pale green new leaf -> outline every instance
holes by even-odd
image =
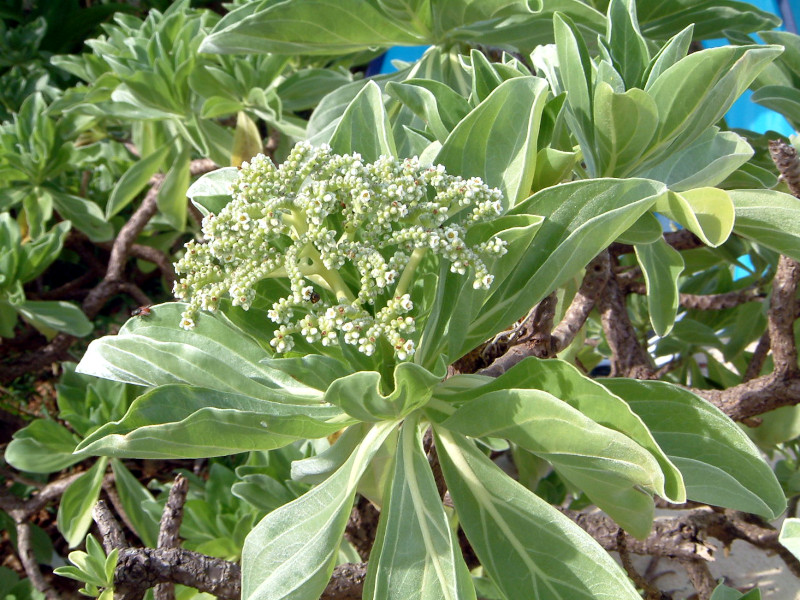
[[[259,4],[254,8],[245,6],[243,12],[234,11],[221,20],[211,33],[202,43],[199,49],[200,53],[270,53],[308,55],[318,54],[322,55],[343,54],[365,50],[372,47],[423,44],[427,40],[410,29],[407,23],[399,22],[377,9],[373,3],[360,0],[292,0]]]
[[[726,241],[730,235],[736,218],[732,198],[729,192],[714,187],[703,187],[689,190],[679,193],[671,191],[656,203],[655,210],[665,215],[683,226],[699,237],[707,246],[717,247]]]
[[[187,190],[190,184],[190,156],[188,147],[185,147],[178,156],[175,162],[168,171],[158,191],[157,202],[159,210],[171,226],[180,231],[184,229],[187,212]]]
[[[616,69],[622,77],[628,89],[637,87],[649,63],[649,54],[646,42],[639,30],[635,0],[611,0],[608,9],[608,22],[606,35],[609,51]]]
[[[313,600],[318,598],[328,584],[351,509],[359,479],[387,436],[396,426],[396,421],[375,425],[345,463],[333,475],[304,495],[268,514],[247,536],[242,553],[242,600]]]
[[[688,499],[762,515],[770,519],[775,518],[785,510],[786,499],[772,470],[762,458],[757,448],[737,425],[714,406],[688,391],[664,382],[623,379],[605,379],[604,385],[627,401],[631,408],[644,420],[658,443],[684,475]]]
[[[384,504],[374,546],[371,552],[363,596],[364,600],[406,600],[410,598],[433,598],[445,600],[467,600],[475,598],[475,592],[456,537],[448,521],[426,456],[422,447],[417,419],[409,418],[403,424],[391,482],[387,487],[391,496]]]
[[[475,438],[491,437],[507,439],[548,461],[562,477],[585,492],[590,499],[633,535],[643,538],[649,534],[654,508],[651,494],[664,488],[664,476],[655,456],[627,436],[599,424],[565,402],[544,391],[525,389],[507,389],[491,392],[465,404],[441,424],[444,428]]]
[[[529,195],[536,167],[537,140],[541,116],[548,94],[548,88],[545,80],[535,77],[516,77],[502,83],[455,127],[445,141],[434,162],[445,166],[448,173],[468,177],[480,177],[490,186],[497,187],[503,192],[508,206],[512,206]]]
[[[141,386],[156,386],[174,383],[183,383],[257,398],[274,399],[277,391],[283,390],[292,394],[295,402],[317,402],[321,397],[321,393],[300,383],[283,373],[259,362],[270,355],[250,337],[222,314],[200,314],[196,319],[196,327],[188,331],[180,327],[181,314],[186,305],[179,303],[166,303],[152,307],[150,315],[131,318],[115,336],[107,336],[91,342],[78,367],[78,372]]]
[[[98,499],[108,461],[108,458],[101,458],[91,468],[72,483],[64,493],[58,507],[57,520],[58,529],[67,541],[70,548],[74,548],[82,542],[92,523],[92,511]]]
[[[418,79],[410,79],[403,82],[388,82],[386,86],[386,92],[399,100],[418,116],[426,122],[430,131],[439,142],[444,142],[452,130],[470,111],[470,105],[465,99],[450,87],[438,81]]]
[[[736,217],[734,232],[787,256],[800,261],[800,200],[787,194],[770,190],[734,190],[728,192],[733,201]]]
[[[608,83],[601,82],[595,87],[594,98],[594,138],[596,146],[594,154],[597,158],[597,171],[600,176],[625,176],[641,158],[651,141],[658,123],[657,107],[651,97],[645,92],[639,89],[631,89],[623,93],[616,93]]]
[[[375,371],[359,371],[340,378],[332,382],[325,392],[324,401],[337,406],[356,419],[367,422],[401,418],[427,403],[435,386],[443,379],[444,370],[437,374],[432,373],[420,365],[409,362],[402,362],[395,366],[393,377],[394,385],[390,394],[383,394],[381,388],[381,374]]]
[[[436,443],[445,479],[463,528],[481,563],[507,599],[535,598],[539,600],[640,600],[639,595],[616,563],[588,534],[562,514],[505,474],[471,443],[452,435],[446,430],[436,428]]]
[[[194,458],[224,455],[254,450],[268,450],[284,446],[299,439],[320,438],[332,434],[351,422],[337,407],[322,404],[312,405],[293,402],[292,395],[276,389],[272,398],[253,398],[228,392],[222,392],[189,385],[163,385],[138,397],[121,420],[104,425],[87,436],[77,449],[82,455],[103,455],[124,458]]]
[[[372,162],[378,159],[380,155],[396,156],[396,150],[388,115],[384,106],[381,91],[377,84],[371,81],[363,87],[348,105],[330,139],[330,145],[335,153],[344,154],[360,153],[365,161]]]
[[[636,257],[644,274],[647,288],[647,299],[650,321],[657,335],[664,336],[670,332],[675,321],[679,304],[678,278],[684,269],[684,262],[681,254],[660,237],[657,241],[649,244],[636,244],[635,249]]]

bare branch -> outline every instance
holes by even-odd
[[[679,301],[680,305],[687,309],[708,310],[719,310],[731,308],[753,301],[759,301],[764,299],[764,297],[757,288],[753,287],[725,293],[701,295],[681,293],[679,296]],[[625,285],[625,290],[632,293],[643,295],[647,294],[646,285],[642,282],[632,282]]]
[[[106,504],[103,500],[99,500],[95,505],[92,511],[92,516],[97,526],[102,538],[102,542],[104,549],[107,554],[111,553],[115,549],[124,549],[127,545],[124,534],[120,525]]]

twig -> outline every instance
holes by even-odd
[[[750,302],[763,300],[764,296],[760,293],[758,289],[753,287],[742,290],[738,290],[726,293],[701,295],[681,293],[679,296],[679,302],[681,306],[687,309],[706,310],[719,310],[731,308]],[[647,294],[646,284],[639,282],[632,282],[625,285],[626,291],[637,294],[643,295]]]
[[[624,530],[620,528],[617,535],[617,547],[622,565],[628,575],[637,587],[645,591],[645,600],[669,600],[669,597],[658,590],[641,574],[638,571],[633,564],[627,549],[627,544]]]
[[[103,548],[107,554],[111,553],[114,549],[124,549],[127,545],[123,530],[106,504],[103,500],[98,500],[92,511],[92,516],[97,526],[101,536]]]
[[[158,549],[176,548],[180,546],[179,532],[183,517],[183,512],[188,490],[188,479],[182,475],[178,475],[169,493],[167,502],[162,513],[157,544]],[[154,600],[175,600],[174,583],[158,583],[154,589]]]
[[[697,592],[698,596],[698,600],[708,600],[717,584],[706,563],[701,560],[695,559],[680,561],[686,571],[690,581]]]
[[[795,317],[795,299],[800,278],[800,265],[797,261],[781,255],[773,282],[772,296],[768,313],[768,328],[775,367],[775,373],[784,377],[791,377],[799,374],[797,348],[793,328]]]
[[[641,343],[628,315],[625,296],[617,281],[615,276],[611,276],[606,284],[604,293],[599,300],[603,330],[612,353],[611,362],[611,376],[619,376],[640,379],[652,379],[654,375],[654,370],[651,358]]]
[[[770,342],[769,331],[767,330],[760,337],[743,377],[743,382],[749,381],[759,376],[765,362],[770,349]]]
[[[610,275],[610,264],[608,252],[603,252],[588,265],[581,287],[568,308],[561,322],[553,329],[552,327],[556,305],[556,295],[552,294],[539,303],[532,312],[527,334],[518,338],[518,342],[509,348],[488,367],[478,370],[477,373],[492,376],[500,375],[528,356],[536,356],[540,358],[549,358],[555,356],[569,345],[588,318],[607,282]]]

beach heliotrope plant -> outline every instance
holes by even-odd
[[[390,344],[399,360],[410,358],[415,350],[416,314],[411,292],[421,262],[434,256],[448,260],[451,272],[471,277],[474,288],[489,288],[493,279],[484,260],[504,254],[506,245],[497,236],[471,246],[466,240],[468,228],[502,214],[502,193],[477,178],[466,179],[447,174],[441,165],[425,166],[416,158],[379,157],[374,163],[364,162],[358,154],[336,155],[329,147],[298,143],[278,168],[264,154],[244,163],[232,185],[230,202],[216,215],[208,214],[202,223],[203,242],[189,241],[185,255],[175,266],[181,278],[175,283],[174,295],[189,302],[182,319],[182,327],[192,329],[198,310],[216,311],[222,298],[229,294],[233,305],[248,309],[255,298],[257,284],[268,277],[288,280],[288,294],[274,301],[267,315],[276,326],[271,343],[277,353],[290,352],[298,335],[310,343],[328,345],[351,344],[370,357],[383,339]]]

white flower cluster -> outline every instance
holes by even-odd
[[[497,237],[471,247],[464,241],[470,226],[497,217],[502,211],[501,193],[476,178],[466,179],[446,174],[443,166],[421,167],[417,158],[405,159],[383,156],[373,163],[364,163],[359,155],[335,155],[328,146],[315,147],[299,142],[279,168],[261,154],[243,165],[232,187],[232,201],[216,215],[210,215],[203,220],[203,242],[188,242],[184,257],[174,266],[181,277],[174,286],[175,297],[189,301],[181,325],[192,329],[198,310],[217,311],[221,298],[228,294],[233,304],[248,309],[254,301],[256,284],[267,278],[288,279],[289,293],[272,304],[267,317],[278,325],[271,343],[278,354],[292,350],[295,335],[328,346],[343,343],[352,345],[367,356],[373,354],[382,340],[391,344],[398,359],[404,360],[414,354],[414,305],[410,296],[416,268],[430,254],[448,259],[452,273],[466,274],[470,270],[475,289],[490,287],[493,278],[483,259],[505,254],[505,243]]]

